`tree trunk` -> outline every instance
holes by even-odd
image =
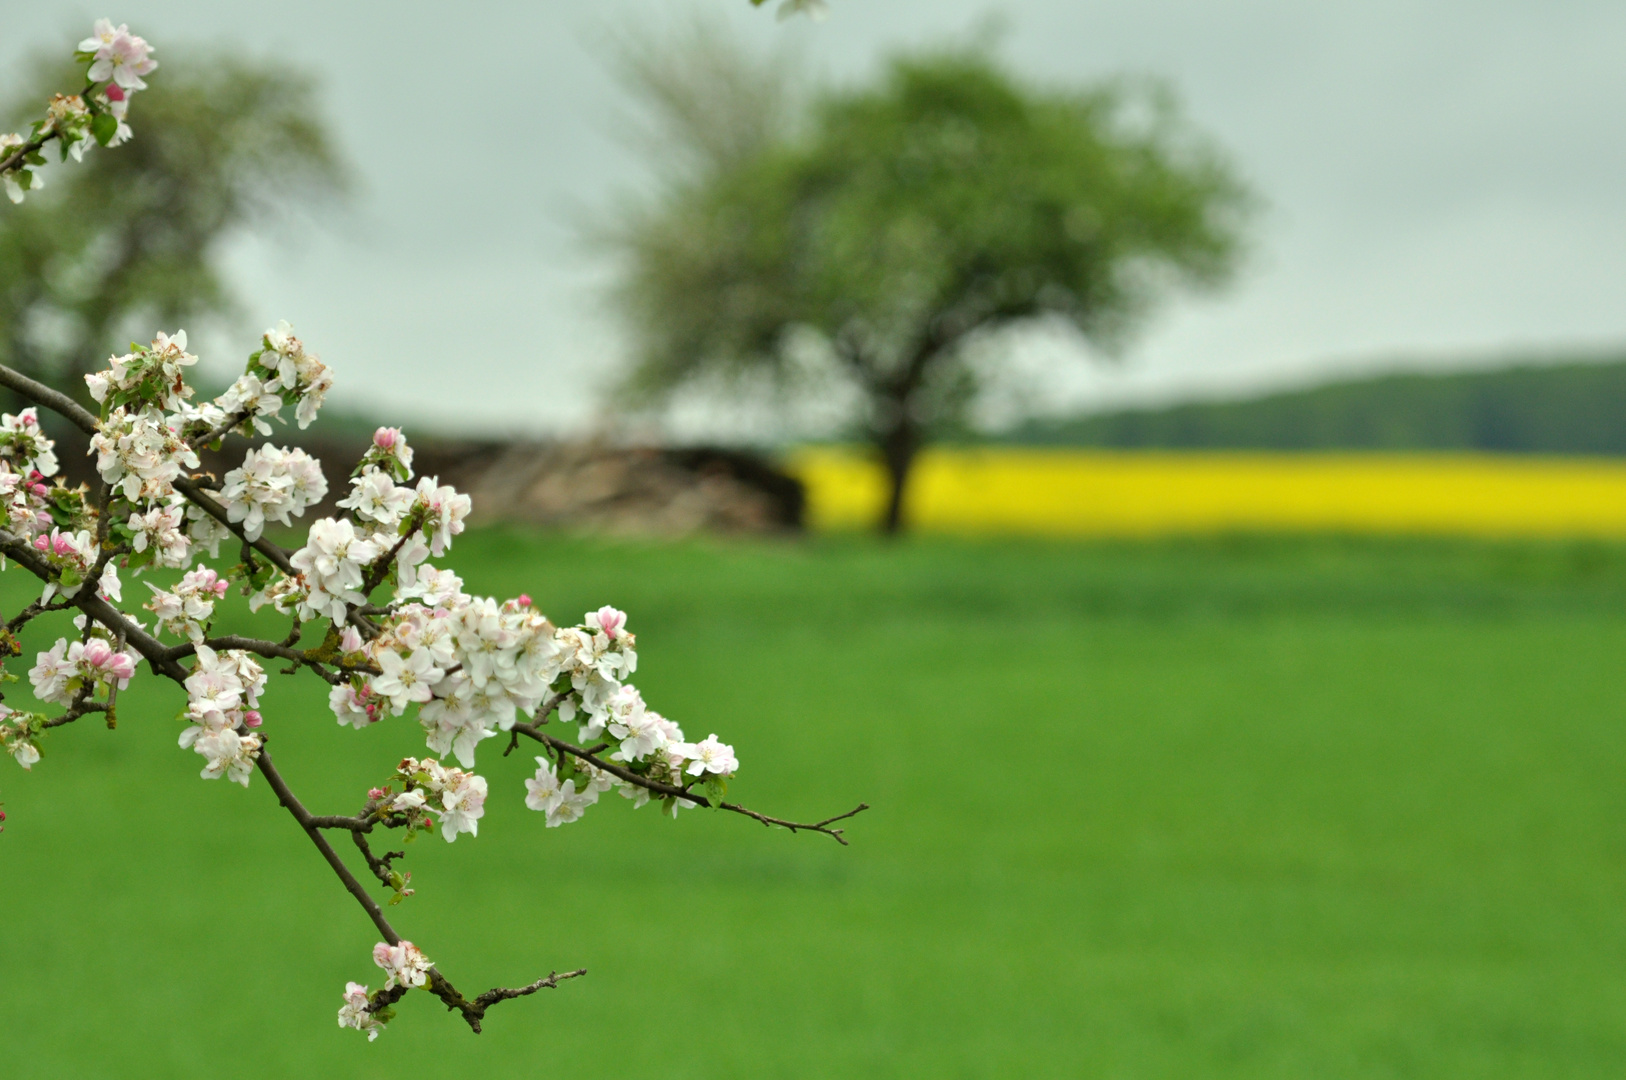
[[[903,530],[903,504],[908,476],[920,447],[920,434],[913,423],[905,416],[901,417],[877,439],[877,444],[889,481],[888,497],[884,513],[878,524],[879,530],[885,536],[894,537]]]

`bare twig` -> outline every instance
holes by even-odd
[[[383,910],[344,863],[322,833],[319,820],[308,811],[292,792],[275,767],[267,750],[262,748],[256,764],[280,802],[291,814],[310,838],[341,882],[361,906],[385,940],[393,946],[403,940],[384,914]],[[429,989],[451,1009],[458,1011],[476,1034],[481,1031],[481,1021],[489,1005],[504,998],[500,996],[482,1004],[485,994],[471,1003],[434,967],[429,971]],[[520,996],[535,990],[525,990],[520,992],[490,991],[499,995]],[[534,986],[538,990],[548,983],[540,979]],[[557,978],[573,977],[582,971]]]
[[[819,822],[805,823],[772,817],[734,803],[713,801],[692,791],[647,778],[618,763],[599,757],[595,752],[600,747],[582,748],[542,732],[537,724],[516,723],[513,729],[557,751],[571,755],[628,782],[664,797],[681,799],[702,807],[714,807],[752,818],[768,826],[780,826],[792,832],[807,831],[828,835],[844,846],[848,844],[841,829],[828,828],[834,823],[851,817],[870,808],[866,804],[860,804],[852,810]]]
[[[62,715],[45,721],[41,726],[47,729],[62,726],[73,722],[85,715],[97,712],[110,712],[110,704],[91,701],[82,696]]]

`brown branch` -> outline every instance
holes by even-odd
[[[73,423],[88,435],[94,436],[98,431],[98,419],[68,396],[20,373],[4,365],[0,365],[0,383],[36,403],[56,412]]]
[[[222,438],[243,423],[257,414],[258,410],[257,404],[241,407],[237,412],[229,414],[227,418],[215,427],[188,440],[190,445],[194,447],[207,446]]]
[[[354,835],[360,836],[360,822],[355,819],[319,818],[311,814],[295,796],[274,766],[267,751],[262,748],[256,764],[280,802],[292,815],[313,842],[346,889],[358,902],[387,942],[394,946],[402,941],[378,904],[344,863],[322,833],[324,827],[351,828]],[[429,989],[451,1009],[459,1012],[475,1033],[479,1033],[486,1010],[497,1001],[529,994],[563,979],[586,973],[584,969],[563,975],[553,975],[519,990],[492,990],[470,1003],[435,967],[429,969]],[[353,826],[335,824],[347,820],[354,822]]]
[[[41,726],[46,729],[62,726],[73,722],[85,715],[96,712],[110,712],[110,704],[90,701],[82,697],[71,706],[63,715],[45,721]]]
[[[242,525],[231,521],[227,510],[208,493],[204,490],[196,479],[184,477],[175,480],[173,486],[189,500],[213,517],[246,544],[263,555],[289,577],[298,576],[290,561],[290,553],[262,536],[254,540],[249,540]]]
[[[405,852],[387,852],[381,857],[374,856],[366,840],[364,829],[356,829],[351,834],[354,842],[362,854],[374,876],[386,887],[395,889],[395,885],[390,876],[392,869],[391,864],[394,859],[405,858]]]
[[[21,145],[9,155],[0,160],[0,175],[15,171],[23,165],[29,155],[37,152],[48,142],[59,137],[59,133],[53,126],[49,131]]]
[[[86,581],[71,600],[73,605],[135,647],[149,663],[155,672],[168,676],[178,682],[184,682],[188,673],[169,657],[169,649],[98,595],[93,582]],[[29,546],[10,534],[0,531],[0,551],[42,580],[49,582],[56,580],[53,570]]]
[[[344,674],[357,673],[377,675],[381,670],[372,664],[351,665],[337,659],[329,660],[316,660],[310,651],[297,649],[288,644],[233,635],[206,638],[203,645],[216,650],[241,650],[271,659],[283,659],[291,661],[297,666],[307,666],[331,685],[342,683]],[[166,654],[172,659],[181,659],[196,652],[196,644],[188,642],[169,648]],[[331,665],[337,671],[329,671],[325,665]]]
[[[869,808],[867,804],[860,804],[851,811],[813,823],[794,822],[765,815],[738,804],[722,801],[716,803],[687,789],[679,788],[641,775],[617,763],[598,757],[593,751],[599,748],[582,748],[541,732],[538,724],[516,724],[513,729],[557,751],[569,754],[634,785],[669,798],[679,798],[702,807],[714,807],[750,817],[768,826],[781,826],[793,832],[808,831],[828,835],[845,847],[848,843],[841,829],[830,829],[830,824],[852,817]]]
[[[382,582],[395,558],[418,530],[414,529],[401,536],[390,550],[376,559],[359,591],[364,597],[368,597]]]
[[[42,614],[64,610],[75,606],[71,599],[54,601],[49,604],[43,604],[37,600],[30,603],[16,616],[5,625],[8,632],[15,633],[34,618]]]
[[[470,1022],[476,1032],[480,1031],[479,1021],[490,1006],[499,1002],[529,995],[545,988],[556,988],[559,982],[569,979],[584,976],[587,972],[584,967],[564,973],[553,972],[547,977],[521,988],[495,988],[480,995],[475,1000],[471,1008],[465,1011],[465,1016],[473,1015]]]

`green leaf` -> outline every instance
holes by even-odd
[[[91,125],[92,133],[99,145],[106,146],[116,134],[118,122],[110,113],[99,113],[93,119]]]

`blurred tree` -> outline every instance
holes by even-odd
[[[82,164],[53,168],[44,191],[28,200],[27,212],[0,212],[0,361],[88,401],[82,377],[118,349],[120,330],[148,336],[157,328],[173,329],[200,316],[229,313],[232,300],[214,262],[223,241],[239,228],[263,222],[274,210],[344,189],[345,175],[336,147],[317,114],[311,80],[278,64],[235,59],[208,61],[202,54],[172,63],[168,54],[132,107],[133,140],[113,150],[92,150]],[[7,104],[6,115],[31,119],[53,90],[80,86],[83,66],[43,66],[31,89]]]
[[[1009,76],[981,49],[960,49],[896,58],[876,86],[818,94],[800,111],[787,91],[782,57],[754,60],[725,46],[719,34],[708,48],[625,49],[625,75],[655,123],[654,159],[664,182],[654,197],[619,211],[608,238],[625,263],[617,299],[636,333],[639,353],[626,387],[656,402],[694,385],[789,384],[810,359],[856,385],[864,405],[858,421],[883,462],[891,483],[881,528],[898,530],[910,468],[928,437],[959,418],[975,394],[982,366],[970,365],[967,346],[1022,321],[1059,317],[1110,349],[1171,285],[1213,286],[1234,268],[1251,198],[1217,152],[1184,125],[1167,91],[1113,83],[1074,93],[1036,92]]]

